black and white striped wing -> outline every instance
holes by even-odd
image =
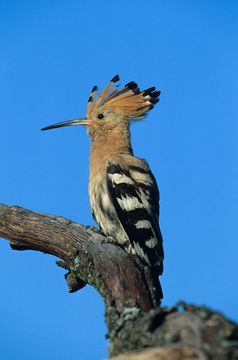
[[[127,169],[123,169],[117,164],[109,164],[107,168],[107,183],[112,202],[118,217],[130,241],[133,250],[136,255],[140,257],[143,262],[150,266],[157,268],[160,275],[163,270],[163,253],[162,236],[160,231],[158,219],[159,213],[159,193],[155,178],[149,169],[145,170],[145,168],[138,166],[132,166]]]

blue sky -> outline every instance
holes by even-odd
[[[10,1],[0,0],[0,118],[1,132],[0,151],[1,157],[0,202],[19,205],[30,209],[67,217],[86,225],[94,224],[90,212],[87,192],[89,141],[84,128],[68,128],[42,133],[39,129],[46,125],[84,115],[90,90],[95,83],[101,87],[116,74],[120,73],[121,85],[135,79],[142,89],[154,85],[162,91],[161,100],[146,120],[135,124],[132,128],[133,147],[136,155],[147,159],[158,181],[161,194],[161,226],[163,231],[166,261],[162,282],[165,296],[164,305],[170,305],[181,299],[198,304],[203,304],[224,312],[228,317],[238,320],[237,311],[238,288],[237,283],[237,218],[238,208],[237,183],[238,179],[237,162],[237,100],[238,8],[237,1],[192,0],[171,1],[92,1],[88,2],[70,1]],[[0,299],[0,357],[5,360],[19,359],[32,360],[62,359],[74,357],[86,360],[103,359],[107,353],[105,336],[104,305],[96,291],[88,286],[76,294],[68,294],[63,271],[55,266],[55,259],[50,256],[32,252],[16,252],[10,250],[7,241],[1,240],[0,245],[1,294]]]

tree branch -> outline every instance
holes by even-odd
[[[70,270],[86,283],[95,287],[103,296],[107,305],[112,305],[119,314],[128,302],[136,306],[145,311],[159,304],[159,299],[156,299],[155,292],[152,282],[145,283],[144,274],[142,270],[122,248],[113,244],[105,242],[105,237],[96,228],[83,226],[68,219],[61,217],[53,216],[31,211],[15,206],[7,206],[0,203],[0,236],[9,240],[11,247],[18,250],[35,250],[54,255],[64,260],[66,268]]]
[[[115,355],[144,349],[144,353],[130,353],[117,359],[151,359],[166,360],[195,359],[203,360],[207,359],[222,360],[238,359],[238,329],[237,325],[226,319],[220,314],[207,309],[182,304],[173,308],[159,308],[160,300],[158,296],[159,287],[148,268],[136,261],[120,247],[114,244],[105,242],[106,238],[96,229],[92,227],[85,227],[62,217],[53,216],[31,211],[15,206],[0,205],[0,236],[8,240],[12,248],[18,250],[35,250],[54,255],[63,260],[56,263],[69,271],[66,277],[71,293],[83,287],[86,283],[95,287],[103,297],[106,305],[106,320],[108,327],[108,336],[111,340],[109,348],[111,355]]]

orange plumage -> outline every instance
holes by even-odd
[[[122,89],[118,89],[118,86],[115,85],[115,82],[119,80],[119,76],[115,76],[106,86],[96,99],[96,93],[97,87],[95,86],[90,94],[87,111],[87,118],[94,116],[99,110],[103,111],[107,109],[125,118],[130,119],[139,119],[145,116],[146,112],[152,109],[153,107],[159,100],[160,91],[155,91],[155,87],[149,88],[143,91],[140,90],[137,84],[133,81],[125,85]]]

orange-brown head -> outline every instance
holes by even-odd
[[[94,86],[89,96],[86,118],[66,121],[45,127],[41,130],[47,130],[67,126],[82,125],[86,125],[88,129],[88,132],[92,139],[116,128],[128,127],[130,120],[140,119],[144,117],[148,111],[152,109],[159,100],[160,91],[156,91],[155,86],[142,91],[141,91],[134,81],[130,82],[120,89],[115,83],[119,81],[119,77],[117,74],[106,86],[101,93],[97,96],[98,87]]]

